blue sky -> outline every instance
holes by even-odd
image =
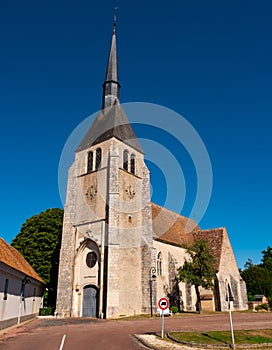
[[[0,3],[1,51],[0,62],[1,164],[1,236],[9,242],[19,231],[22,224],[27,218],[48,208],[62,207],[58,189],[58,167],[61,153],[67,139],[76,126],[87,117],[100,109],[103,82],[111,36],[113,6],[118,5],[118,39],[119,73],[122,102],[146,102],[162,105],[180,114],[189,121],[201,137],[209,153],[213,171],[213,189],[210,204],[200,224],[202,228],[226,226],[240,268],[250,257],[255,264],[260,261],[261,251],[271,244],[271,177],[272,57],[272,3],[268,1],[160,1],[115,2],[65,1],[13,1]],[[164,201],[163,176],[154,168],[153,184],[154,202]],[[189,215],[190,197],[182,214]]]

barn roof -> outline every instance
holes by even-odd
[[[20,252],[6,242],[4,239],[0,238],[0,262],[4,263],[5,265],[9,266],[22,273],[28,276],[45,284],[45,283],[41,278],[34,270],[21,254]]]

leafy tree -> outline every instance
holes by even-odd
[[[272,308],[272,249],[269,245],[268,248],[262,252],[263,255],[261,267],[262,265],[266,270],[267,273],[269,277],[266,279],[265,284],[265,295],[267,296],[270,308]]]
[[[248,296],[248,300],[250,301],[254,300],[254,296],[258,294],[263,294],[267,296],[267,294],[269,287],[269,282],[268,284],[269,279],[269,275],[268,271],[264,268],[258,265],[252,265],[244,270],[241,274],[242,277],[246,283]]]
[[[200,314],[202,310],[201,305],[200,292],[199,287],[202,287],[206,289],[214,289],[214,280],[216,276],[215,263],[215,259],[210,250],[205,240],[195,240],[191,246],[185,246],[188,257],[185,261],[184,265],[178,269],[178,275],[179,281],[185,282],[195,286],[197,298],[196,309]]]
[[[272,307],[272,248],[268,246],[268,248],[262,251],[263,256],[261,264],[254,265],[249,258],[245,266],[245,270],[240,274],[245,281],[247,286],[248,298],[250,301],[254,300],[254,296],[258,294],[262,294],[266,296],[268,300],[270,307]]]
[[[265,268],[272,272],[272,249],[269,245],[267,249],[262,251],[263,256],[262,260],[262,264],[261,265]]]
[[[245,264],[244,265],[245,269],[249,268],[253,266],[253,261],[249,258]]]
[[[26,220],[17,236],[12,241],[11,245],[20,251],[20,252],[42,279],[47,283],[48,293],[48,300],[45,300],[49,306],[55,307],[58,272],[58,266],[62,227],[63,214],[63,210],[58,208],[48,209],[45,211]]]

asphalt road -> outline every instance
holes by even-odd
[[[160,332],[161,328],[161,318],[137,320],[119,320],[115,321],[90,319],[86,318],[68,319],[42,319],[37,319],[18,328],[10,330],[3,335],[0,335],[0,350],[85,350],[94,349],[98,350],[143,349],[141,345],[130,335],[132,334],[142,334],[152,332]],[[194,331],[225,330],[229,330],[229,318],[228,314],[216,314],[214,315],[188,315],[178,318],[169,317],[165,319],[165,331],[175,330],[176,331]],[[233,319],[234,329],[259,329],[272,328],[272,313],[233,313]]]

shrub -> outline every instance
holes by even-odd
[[[45,308],[40,308],[39,312],[39,316],[46,316],[53,315],[53,308],[51,307],[43,307]]]
[[[178,311],[178,307],[174,306],[172,306],[171,305],[170,310],[173,314],[178,313],[179,309]]]
[[[272,310],[272,296],[268,296],[268,303],[271,310]]]
[[[264,310],[268,311],[269,309],[269,305],[267,304],[259,304],[261,305],[257,305],[255,308],[256,311]]]

